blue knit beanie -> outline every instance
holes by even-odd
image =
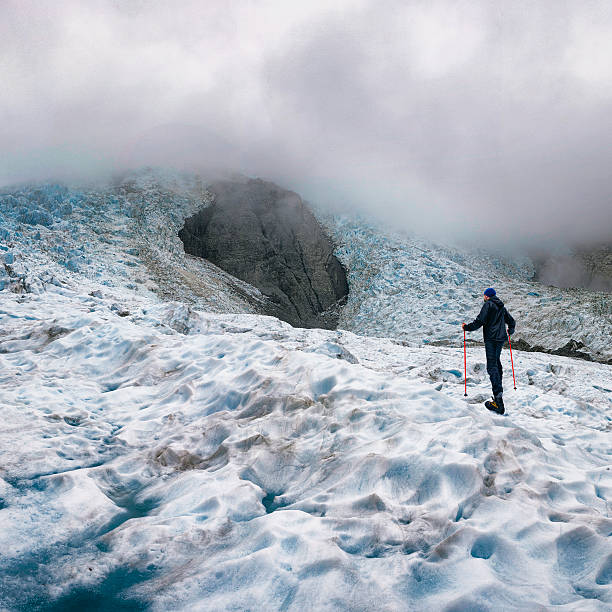
[[[488,288],[484,291],[484,295],[490,298],[496,295],[496,291],[492,288]]]

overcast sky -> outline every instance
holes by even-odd
[[[543,242],[612,239],[612,2],[567,1],[331,1],[90,1],[0,0],[0,184],[148,164],[227,167],[252,175],[271,178],[317,202],[369,209],[415,231],[483,240]]]

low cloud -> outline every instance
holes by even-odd
[[[509,2],[323,2],[303,3],[267,2],[92,2],[5,0],[0,7],[0,73],[4,89],[0,101],[0,183],[60,176],[90,176],[127,167],[149,164],[191,168],[228,168],[273,179],[318,203],[372,212],[404,228],[438,237],[517,246],[612,240],[612,206],[608,178],[612,160],[612,66],[612,12],[608,2],[553,3]]]

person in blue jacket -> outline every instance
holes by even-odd
[[[483,334],[487,364],[487,369],[491,382],[494,400],[485,402],[487,408],[499,414],[504,414],[505,410],[503,399],[502,368],[500,358],[502,347],[508,336],[513,334],[515,330],[515,321],[505,307],[503,302],[497,297],[496,292],[493,288],[487,288],[484,292],[484,303],[479,314],[473,322],[467,324],[463,323],[462,328],[467,331],[474,331],[483,326]],[[506,333],[506,323],[508,328]]]

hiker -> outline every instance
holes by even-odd
[[[482,326],[487,364],[487,369],[491,382],[494,400],[485,402],[487,408],[499,414],[504,414],[505,410],[503,399],[502,374],[502,366],[500,360],[500,356],[503,345],[509,335],[513,334],[515,330],[515,321],[504,306],[503,302],[497,297],[496,292],[493,288],[487,288],[484,292],[484,303],[479,314],[473,322],[467,324],[463,322],[462,327],[465,331],[474,331]],[[507,334],[505,323],[508,326]]]

